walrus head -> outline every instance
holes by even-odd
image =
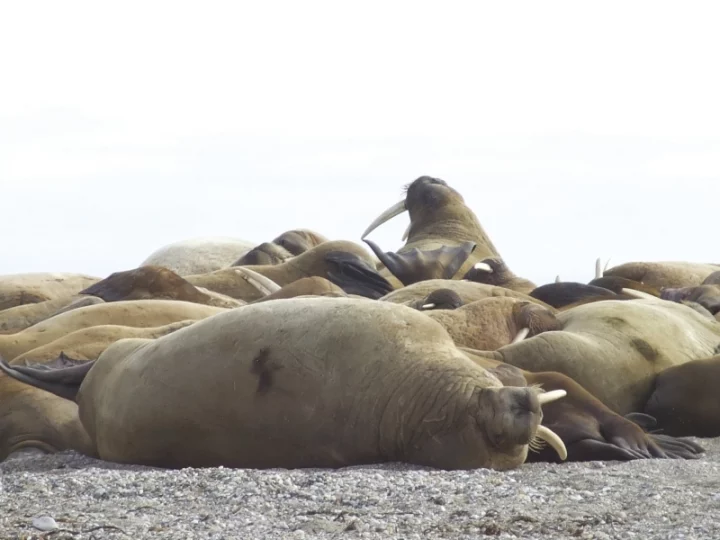
[[[445,288],[441,288],[432,292],[424,298],[416,301],[410,306],[421,311],[434,310],[450,310],[459,308],[463,305],[463,301],[459,294],[453,290]]]
[[[267,265],[274,265],[279,264],[293,257],[292,253],[284,247],[273,242],[264,242],[250,250],[229,266]]]
[[[284,232],[273,240],[272,242],[283,248],[293,255],[298,255],[328,240],[321,235],[312,231],[301,229],[297,229]]]
[[[676,302],[694,302],[702,306],[714,315],[720,311],[720,285],[702,285],[691,287],[669,288],[662,289],[661,298]]]

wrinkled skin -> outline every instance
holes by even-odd
[[[664,433],[678,436],[693,435],[701,437],[720,437],[720,399],[717,388],[720,380],[720,356],[716,355],[710,358],[697,360],[666,369],[656,377],[653,392],[645,407],[644,412],[656,418]]]
[[[401,254],[408,252],[415,248],[421,251],[429,251],[448,246],[458,246],[465,242],[475,242],[476,248],[452,278],[459,279],[477,262],[485,258],[500,255],[472,210],[466,205],[462,195],[448,185],[444,180],[423,175],[410,183],[406,191],[405,206],[410,216],[410,226],[406,243],[396,253]],[[392,276],[381,264],[378,268],[386,279],[392,280]]]
[[[519,277],[510,270],[503,260],[498,257],[488,257],[479,262],[490,267],[491,272],[484,268],[472,268],[464,275],[463,279],[491,285],[503,287],[526,294],[530,294],[537,287],[534,283],[524,278]]]
[[[82,289],[91,285],[99,280],[99,278],[82,274],[64,273],[25,273],[21,274],[0,275],[0,313],[4,310],[18,306],[42,302],[59,298],[66,298],[76,294]]]
[[[655,376],[668,367],[711,356],[720,342],[720,326],[685,305],[659,300],[638,300],[628,301],[611,300],[582,305],[556,314],[564,330],[547,332],[520,342],[503,347],[496,352],[488,351],[491,357],[528,371],[555,371],[569,376],[612,410],[622,415],[643,411],[646,403],[652,392]]]
[[[479,350],[495,350],[512,342],[523,328],[529,329],[528,336],[534,336],[546,331],[560,329],[560,324],[553,312],[536,304],[515,298],[507,297],[494,297],[473,302],[451,311],[431,311],[426,314],[442,325],[449,333],[456,345]]]
[[[487,357],[485,353],[463,347],[463,351],[471,359],[494,374],[506,385],[540,385],[547,391],[562,389],[567,392],[566,397],[543,406],[543,424],[551,429],[561,437],[567,449],[567,461],[612,460],[626,460],[658,458],[695,459],[705,450],[695,443],[663,435],[646,433],[639,425],[613,412],[580,385],[565,375],[555,372],[529,372]],[[540,451],[528,453],[528,461],[558,461],[556,454],[547,447]]]
[[[98,304],[76,309],[53,317],[15,334],[0,335],[0,355],[7,361],[11,361],[18,356],[37,347],[45,345],[65,335],[80,329],[106,324],[137,327],[155,327],[189,319],[198,320],[227,310],[226,309],[193,303],[171,300],[136,300]]]
[[[458,349],[441,326],[415,310],[393,304],[342,298],[308,298],[268,302],[231,310],[155,340],[124,339],[107,348],[85,376],[76,397],[81,421],[103,460],[168,467],[217,466],[264,468],[333,467],[390,461],[402,461],[445,469],[493,468],[501,470],[514,468],[522,464],[542,416],[537,390],[525,387],[503,387],[497,378],[477,365]]]
[[[301,254],[279,264],[248,266],[251,270],[269,278],[282,287],[302,278],[316,276],[327,278],[329,266],[326,258],[329,253],[338,252],[348,253],[374,266],[375,262],[366,249],[358,244],[348,241],[327,241]],[[234,267],[229,267],[207,274],[189,276],[185,277],[193,285],[249,302],[259,299],[264,295],[248,282],[244,274]]]
[[[670,262],[632,262],[613,267],[604,271],[603,276],[617,276],[643,283],[645,285],[660,289],[667,287],[682,287],[699,285],[711,274],[720,270],[720,266],[709,264],[672,261]]]

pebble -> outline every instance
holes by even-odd
[[[696,461],[657,460],[603,463],[527,464],[515,471],[442,471],[400,464],[349,467],[335,470],[249,470],[224,468],[167,470],[107,463],[68,452],[55,454],[18,456],[1,463],[0,538],[32,538],[31,528],[45,532],[66,529],[80,532],[77,538],[190,538],[219,539],[239,538],[396,539],[425,538],[563,538],[616,539],[720,538],[720,522],[714,519],[719,493],[720,438],[700,441],[709,451]],[[51,516],[71,525],[59,526]]]

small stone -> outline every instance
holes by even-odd
[[[32,526],[37,529],[43,531],[50,531],[54,530],[58,528],[56,521],[51,517],[47,516],[43,516],[32,519]]]

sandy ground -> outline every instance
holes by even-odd
[[[71,452],[14,457],[0,464],[0,539],[38,538],[231,539],[317,538],[351,539],[489,538],[720,539],[720,438],[699,440],[708,451],[699,460],[652,460],[551,464],[527,464],[509,473],[486,470],[447,472],[396,464],[356,467],[334,470],[277,470],[187,469],[173,471],[100,462]],[[32,525],[56,527],[45,532]]]

